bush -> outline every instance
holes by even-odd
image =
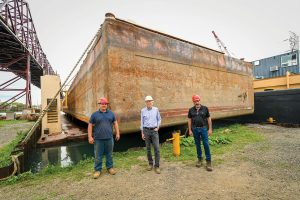
[[[230,144],[232,141],[229,137],[228,133],[229,134],[234,132],[229,129],[224,130],[226,131],[221,131],[217,132],[211,136],[209,138],[209,144],[213,146],[214,145],[226,144]],[[182,138],[180,141],[180,145],[187,146],[185,147],[194,146],[194,139],[193,137],[190,137],[186,138]],[[228,135],[225,135],[226,134]]]
[[[213,146],[213,145],[224,144],[230,144],[232,142],[231,139],[230,140],[228,136],[216,136],[214,137],[210,137],[209,140],[209,144]]]

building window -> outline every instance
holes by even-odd
[[[281,67],[287,67],[295,65],[297,65],[297,54],[289,54],[291,55],[286,55],[281,57]]]
[[[260,61],[258,60],[256,61],[254,61],[254,66],[256,66],[260,65]]]
[[[264,79],[264,76],[255,76],[255,79]]]
[[[271,68],[270,66],[270,71],[273,72],[274,71],[278,71],[279,69],[279,67],[277,66],[272,66]]]

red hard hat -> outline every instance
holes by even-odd
[[[104,97],[100,98],[100,100],[98,102],[98,104],[108,104],[109,103],[107,99]]]
[[[192,101],[195,102],[196,101],[200,101],[200,96],[198,95],[193,95],[192,97]]]

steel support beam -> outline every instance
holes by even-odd
[[[6,3],[7,4],[9,0],[4,0],[2,4],[0,4],[0,10],[2,10],[5,5],[6,7]]]
[[[31,108],[32,104],[31,95],[31,80],[30,61],[31,57],[29,53],[27,53],[26,57],[27,61],[26,63],[26,67],[24,71],[20,70],[10,70],[9,65],[13,64],[19,60],[24,58],[26,56],[21,56],[5,64],[6,67],[0,69],[0,71],[16,73],[14,72],[18,71],[18,74],[22,74],[25,76],[24,77],[16,76],[13,78],[5,82],[0,85],[0,92],[12,92],[21,91],[21,92],[1,104],[0,105],[1,108],[4,108],[8,106],[25,95],[26,99],[26,108]],[[26,84],[25,89],[15,88],[6,88],[19,80],[25,77],[26,82]]]
[[[0,108],[2,109],[8,106],[25,95],[26,93],[26,91],[24,90],[22,91],[8,100],[0,104]]]
[[[31,108],[32,104],[31,99],[31,80],[30,65],[30,55],[28,52],[27,59],[26,74],[26,108]]]
[[[25,58],[26,55],[23,55],[19,57],[15,59],[14,59],[10,62],[3,65],[0,65],[1,68],[7,68],[11,65],[16,63],[24,58]]]
[[[1,69],[0,67],[0,71],[5,72],[11,72],[17,74],[21,74],[19,75],[23,74],[26,74],[26,71],[17,70],[5,69]]]
[[[4,89],[6,88],[2,89],[1,87],[1,91],[24,91],[24,89],[16,89],[10,88]]]
[[[0,72],[6,69],[25,80],[25,82],[27,81],[26,77],[27,55],[29,52],[30,56],[30,68],[31,72],[30,75],[32,84],[40,88],[40,77],[44,74],[55,74],[46,56],[41,47],[34,25],[30,10],[27,1],[23,0],[0,0]],[[24,84],[24,88],[28,85]]]
[[[13,78],[0,85],[0,87],[3,87],[1,88],[0,89],[0,91],[4,89],[15,82],[21,79],[22,78],[17,76]]]

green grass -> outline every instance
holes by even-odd
[[[232,145],[218,145],[212,148],[212,154],[218,155],[223,154],[227,152],[232,152],[243,149],[247,144],[252,143],[258,142],[264,140],[264,138],[262,135],[258,134],[244,126],[240,125],[233,125],[229,127],[229,132],[224,131],[227,130],[223,128],[216,131],[216,134],[220,134],[227,135],[230,140],[232,141]]]
[[[212,157],[217,155],[221,155],[227,153],[231,153],[242,149],[248,144],[258,142],[264,140],[263,136],[252,131],[246,127],[241,125],[235,124],[237,125],[232,125],[225,128],[220,128],[213,130],[213,135],[209,137],[210,142],[210,146]],[[180,157],[174,157],[173,153],[172,144],[167,144],[163,145],[161,150],[162,154],[162,157],[169,161],[192,161],[196,160],[197,156],[196,149],[193,141],[193,137],[189,137],[182,140],[188,140],[188,145],[181,145],[181,153]],[[215,164],[215,159],[214,162]]]
[[[0,167],[2,167],[10,165],[12,161],[11,160],[11,156],[10,156],[12,152],[18,143],[24,138],[25,134],[23,132],[19,132],[14,140],[8,144],[3,147],[0,148]]]
[[[147,164],[141,160],[140,158],[145,158],[145,152],[144,148],[140,148],[132,150],[131,150],[124,152],[113,153],[115,154],[113,156],[115,164],[119,168],[129,169],[131,166],[136,165],[140,165]]]
[[[87,172],[92,172],[94,159],[92,158],[88,158],[82,161],[81,161],[75,165],[70,165],[66,167],[61,167],[57,165],[49,165],[39,172],[35,174],[29,171],[9,178],[7,180],[1,181],[0,182],[0,186],[15,184],[15,183],[22,182],[23,187],[24,186],[29,185],[36,185],[46,180],[48,181],[53,179],[60,178],[66,181],[67,180],[78,181],[82,179],[87,176]]]
[[[18,132],[16,137],[9,143],[4,146],[0,147],[0,168],[3,167],[10,165],[12,163],[11,158],[11,154],[14,149],[18,143],[22,141],[25,136],[25,132],[20,132],[22,131]],[[0,120],[0,128],[11,124],[22,123],[29,122],[26,120]]]
[[[254,143],[264,140],[263,136],[254,132],[246,127],[241,125],[232,125],[225,128],[220,128],[213,130],[213,136],[210,137],[210,140],[215,142],[210,146],[214,164],[222,163],[222,161],[214,158],[227,153],[231,153],[243,149],[247,144]],[[93,158],[87,158],[87,159],[77,164],[62,168],[58,166],[49,166],[45,168],[37,174],[33,174],[29,172],[11,178],[0,183],[0,185],[7,185],[22,181],[22,184],[36,184],[53,179],[59,178],[63,180],[80,180],[90,175],[93,170]],[[173,147],[171,143],[164,143],[161,147],[161,158],[168,162],[180,162],[188,164],[194,162],[196,159],[196,149],[193,142],[193,136],[185,140],[191,140],[188,145],[181,145],[181,153],[180,157],[175,157],[173,154]],[[147,166],[146,156],[146,152],[145,148],[136,148],[125,152],[114,153],[113,157],[115,165],[118,169],[130,169],[133,165]]]
[[[0,168],[3,167],[10,165],[12,162],[11,158],[11,154],[14,150],[18,143],[22,141],[25,136],[25,132],[18,132],[16,138],[8,144],[0,148]]]
[[[26,120],[0,120],[0,128],[6,125],[14,124],[19,123],[23,123],[28,121]]]

